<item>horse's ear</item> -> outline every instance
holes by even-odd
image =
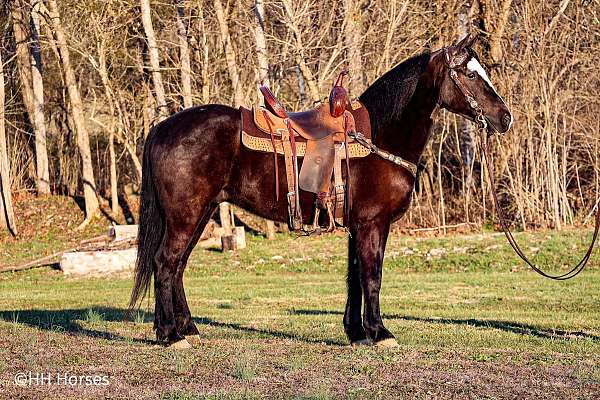
[[[459,51],[470,48],[472,47],[478,38],[478,34],[475,32],[470,32],[454,46]]]

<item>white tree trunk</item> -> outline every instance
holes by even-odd
[[[356,0],[344,0],[345,6],[346,20],[344,37],[346,48],[346,57],[348,61],[349,77],[349,81],[348,86],[350,95],[354,97],[358,96],[364,91],[365,87],[362,60],[362,42],[363,38],[362,29],[362,16],[361,3]]]
[[[71,64],[68,46],[65,33],[62,26],[56,0],[48,0],[48,7],[50,14],[50,19],[53,27],[60,56],[64,72],[71,109],[72,118],[77,137],[77,143],[82,163],[82,169],[86,216],[86,221],[89,221],[96,213],[98,209],[98,200],[96,196],[96,188],[89,139],[83,111],[83,107],[74,71]]]
[[[214,5],[220,31],[222,44],[224,48],[225,55],[228,69],[233,88],[234,106],[237,107],[241,106],[244,98],[242,89],[240,85],[239,75],[236,61],[235,52],[232,46],[227,20],[222,4],[221,0],[214,0]]]
[[[210,93],[208,69],[209,61],[209,49],[208,42],[204,20],[203,5],[201,0],[199,0],[198,5],[197,28],[200,35],[200,45],[196,47],[196,56],[197,60],[201,65],[201,80],[202,90],[201,88],[202,103],[205,104],[209,103],[210,99]],[[200,54],[200,49],[202,49],[202,54]]]
[[[16,236],[17,231],[12,204],[10,181],[10,175],[6,137],[5,130],[5,99],[3,63],[0,53],[0,225],[7,227],[12,234]]]
[[[42,77],[42,62],[39,39],[40,25],[40,14],[41,0],[33,0],[31,8],[31,64],[33,92],[33,112],[32,121],[35,132],[35,139],[37,183],[37,193],[43,195],[50,193],[50,186],[49,165],[47,151],[47,137],[44,113],[44,89]]]
[[[255,34],[258,68],[258,77],[257,75],[258,82],[269,86],[269,70],[268,53],[264,29],[265,19],[264,4],[263,0],[255,0],[254,14],[255,20]],[[275,238],[275,227],[274,222],[270,220],[266,220],[266,235],[267,239],[272,240]]]
[[[184,107],[187,108],[192,107],[193,103],[192,97],[191,74],[191,69],[190,54],[187,35],[187,29],[184,20],[185,14],[184,5],[182,0],[176,0],[175,5],[177,13],[177,26],[179,41],[180,52],[181,72],[182,96],[184,103]]]
[[[143,26],[147,41],[149,58],[157,105],[159,118],[161,120],[168,116],[165,91],[160,70],[160,64],[157,43],[152,23],[150,3],[149,0],[140,0],[141,10],[141,17]]]
[[[257,77],[259,82],[269,86],[269,67],[267,45],[264,30],[265,19],[264,4],[263,0],[255,0],[254,14],[255,26],[255,36],[257,56],[258,66],[258,75]]]

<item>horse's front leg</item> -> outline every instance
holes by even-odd
[[[362,323],[362,294],[360,267],[357,251],[357,243],[355,235],[350,235],[348,243],[348,261],[347,284],[347,299],[344,316],[344,330],[352,346],[353,345],[373,344],[367,336]]]
[[[393,335],[386,329],[381,318],[379,297],[381,288],[383,264],[385,248],[390,227],[389,220],[382,218],[363,225],[357,226],[354,233],[356,242],[356,253],[359,265],[361,285],[365,303],[363,318],[363,326],[367,335],[376,345],[387,346],[391,346],[398,345]]]

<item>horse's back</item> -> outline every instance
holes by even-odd
[[[230,171],[239,150],[240,140],[241,119],[239,110],[228,106],[211,104],[186,109],[164,120],[154,127],[146,142],[146,149],[149,153],[153,178],[163,204],[178,198],[187,198],[188,206],[196,204],[198,196],[215,198],[228,181]]]
[[[173,115],[162,121],[153,128],[151,141],[153,146],[170,147],[192,145],[199,142],[201,143],[217,139],[224,141],[235,139],[241,128],[241,118],[239,110],[225,105],[215,104],[209,104],[192,107],[181,111]]]

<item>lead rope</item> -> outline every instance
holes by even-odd
[[[510,245],[520,258],[537,273],[544,277],[551,279],[560,281],[570,279],[578,275],[585,267],[591,257],[600,229],[600,204],[596,213],[596,221],[592,241],[587,251],[584,256],[578,264],[566,273],[558,275],[549,275],[533,264],[527,257],[521,249],[509,228],[508,222],[503,210],[500,206],[495,188],[496,186],[489,159],[489,141],[486,141],[486,145],[482,145],[485,163],[492,188],[492,195],[494,202],[503,231]],[[446,58],[450,71],[450,76],[476,114],[475,121],[482,136],[485,137],[487,127],[487,123],[483,111],[469,90],[460,81],[454,68],[465,60],[458,62],[451,61],[446,51]]]
[[[600,205],[596,213],[596,221],[592,241],[586,253],[579,263],[566,273],[558,275],[550,275],[546,273],[532,263],[523,252],[518,244],[509,228],[506,217],[503,210],[500,206],[495,188],[496,186],[490,163],[490,156],[489,141],[482,145],[485,163],[492,188],[492,195],[501,225],[504,233],[509,243],[518,256],[537,273],[544,277],[558,281],[570,279],[582,272],[591,257],[600,229]],[[481,129],[480,124],[480,131],[486,128]]]

